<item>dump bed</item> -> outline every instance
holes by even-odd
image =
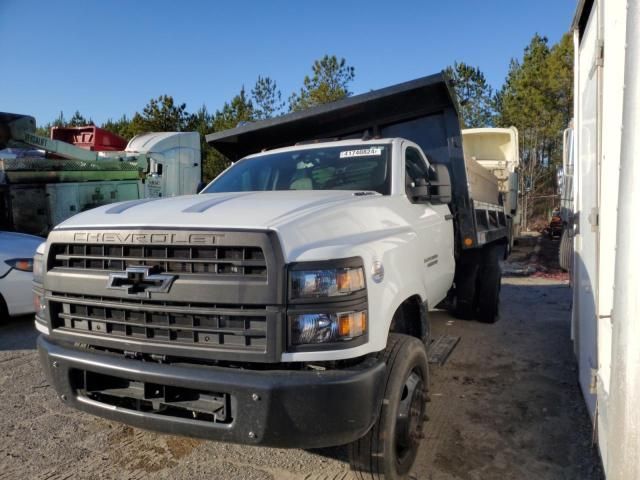
[[[462,134],[465,156],[468,165],[473,161],[487,171],[491,172],[498,180],[498,191],[502,193],[507,214],[513,216],[517,215],[518,203],[518,177],[516,170],[519,164],[518,135],[518,130],[514,126],[507,128],[479,128],[462,130]]]
[[[402,137],[417,143],[428,157],[430,162],[446,165],[449,169],[452,185],[452,201],[450,205],[456,220],[456,227],[459,243],[464,248],[472,248],[507,237],[503,207],[494,203],[472,198],[469,190],[457,110],[453,95],[443,72],[411,81],[275,118],[243,125],[236,128],[207,135],[207,142],[233,161],[262,150],[294,145],[299,142],[321,139],[341,139],[371,137]]]

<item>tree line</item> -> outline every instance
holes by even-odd
[[[521,59],[512,59],[503,85],[498,89],[493,89],[480,68],[463,62],[456,62],[446,69],[457,97],[462,128],[517,126],[519,131],[521,166],[521,182],[520,189],[525,222],[533,216],[545,213],[549,201],[540,203],[535,200],[555,193],[555,172],[562,159],[562,132],[572,117],[572,74],[573,56],[571,37],[567,33],[556,45],[550,45],[547,38],[536,34],[525,48]],[[300,88],[285,99],[275,80],[269,77],[259,76],[248,91],[243,85],[237,94],[212,113],[204,104],[194,112],[188,112],[186,103],[177,103],[171,95],[162,95],[149,101],[142,111],[134,113],[130,118],[125,115],[116,120],[109,119],[100,126],[129,140],[137,134],[154,131],[198,131],[202,139],[203,173],[205,179],[210,180],[228,166],[228,161],[204,141],[206,134],[235,127],[242,123],[266,119],[344,98],[352,94],[350,87],[355,77],[355,69],[343,58],[332,55],[326,55],[312,63],[310,74],[304,77]],[[62,113],[57,119],[41,128],[39,133],[47,135],[51,126],[73,126],[94,124],[77,110],[68,122]]]
[[[202,153],[203,175],[206,180],[211,180],[228,166],[228,160],[207,144],[204,135],[217,131],[233,128],[243,123],[271,118],[288,112],[297,111],[317,105],[334,101],[352,94],[348,87],[355,77],[355,68],[347,64],[344,58],[340,59],[334,55],[326,55],[313,62],[310,75],[305,76],[299,90],[291,93],[286,103],[275,80],[269,77],[259,76],[252,87],[248,92],[243,85],[236,95],[215,112],[211,112],[204,104],[194,112],[188,112],[186,103],[177,103],[171,95],[162,95],[149,101],[142,111],[134,113],[130,118],[125,115],[115,120],[109,119],[99,126],[128,140],[141,133],[164,131],[196,131],[200,133]],[[77,110],[70,120],[66,120],[62,112],[57,119],[39,128],[38,133],[48,137],[51,127],[94,125],[93,119],[85,117]]]
[[[556,205],[556,174],[562,163],[562,133],[572,120],[573,94],[573,45],[571,35],[566,33],[557,44],[550,45],[547,38],[536,34],[525,48],[521,59],[512,59],[504,83],[498,90],[494,91],[479,68],[462,63],[456,63],[447,69],[458,98],[461,123],[468,128],[516,126],[519,132],[520,162],[520,190],[523,227],[528,227],[533,218],[545,220],[549,210]]]

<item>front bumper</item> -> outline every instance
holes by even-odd
[[[141,428],[168,433],[236,443],[282,447],[314,448],[345,444],[362,437],[374,423],[382,400],[382,392],[385,364],[370,357],[354,367],[336,370],[311,371],[275,370],[250,370],[189,364],[163,364],[150,361],[135,360],[113,355],[79,349],[52,342],[41,335],[38,341],[39,354],[49,380],[63,401],[73,407],[105,418],[122,422]],[[186,389],[190,391],[213,392],[228,403],[226,419],[223,423],[141,409],[128,408],[96,400],[89,387],[77,379],[88,378],[87,372],[97,378],[125,379],[145,388],[138,389],[143,397],[147,395],[149,385],[173,390]],[[137,404],[148,403],[145,399],[138,399]]]

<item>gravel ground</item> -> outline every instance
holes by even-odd
[[[418,479],[603,479],[592,437],[590,420],[576,383],[576,368],[570,340],[570,289],[565,279],[537,276],[504,278],[500,321],[493,325],[459,321],[442,311],[431,314],[433,333],[459,335],[462,339],[444,366],[432,368],[432,401],[428,405],[430,419],[412,477]],[[5,433],[0,439],[0,478],[53,480],[72,479],[192,479],[207,478],[259,480],[339,480],[351,478],[344,447],[310,451],[247,447],[155,434],[97,418],[67,408],[58,400],[42,374],[35,349],[36,334],[29,318],[20,318],[0,327],[0,429]],[[517,260],[552,261],[557,242],[527,237],[513,254]]]

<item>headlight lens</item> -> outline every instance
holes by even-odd
[[[35,312],[37,317],[44,318],[44,317],[46,310],[46,303],[43,296],[39,293],[38,292],[34,292],[34,296],[33,300]]]
[[[35,254],[33,261],[33,276],[34,282],[38,283],[42,283],[43,281],[44,266],[43,255],[39,254]]]
[[[346,295],[361,290],[365,288],[365,281],[364,272],[362,267],[350,268],[351,267],[344,268],[309,270],[295,270],[290,272],[291,284],[291,298],[296,299],[305,298],[328,297]]]
[[[46,244],[46,242],[42,242],[38,247],[34,256],[33,261],[33,274],[34,282],[39,283],[43,283],[44,267],[44,255]]]
[[[11,267],[17,270],[28,272],[33,272],[33,259],[29,258],[25,259],[14,259],[6,260],[5,263]]]
[[[292,339],[293,345],[327,343],[345,341],[358,337],[366,333],[367,329],[367,310],[357,311],[335,313],[320,313],[302,314],[290,316]]]

